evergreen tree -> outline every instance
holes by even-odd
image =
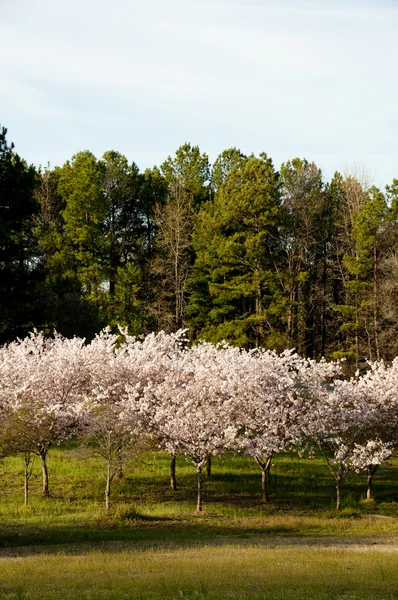
[[[214,202],[207,203],[201,210],[194,236],[194,248],[197,255],[192,282],[191,306],[189,312],[196,335],[214,341],[225,339],[239,345],[260,345],[281,346],[284,342],[280,324],[283,319],[283,299],[276,265],[277,229],[280,217],[280,209],[278,175],[275,171],[271,160],[264,153],[257,157],[252,155],[234,165],[216,193]]]
[[[345,345],[333,354],[337,357],[344,356],[351,359],[356,369],[364,359],[377,360],[381,359],[380,334],[380,264],[383,246],[387,209],[385,196],[375,187],[366,190],[357,179],[349,178],[343,182],[345,202],[342,207],[348,212],[339,214],[345,224],[346,247],[341,262],[345,293],[345,302],[335,306],[336,310],[342,315],[343,319],[340,330],[346,334]]]
[[[383,236],[382,251],[380,259],[380,343],[382,350],[382,356],[387,360],[391,360],[397,355],[398,323],[398,179],[393,179],[392,185],[387,185],[385,194],[387,205],[387,209]]]
[[[111,325],[122,324],[128,326],[133,333],[142,333],[145,327],[145,317],[142,297],[143,265],[147,249],[148,234],[147,229],[150,225],[146,217],[146,201],[141,192],[144,179],[135,163],[129,164],[126,157],[115,151],[107,151],[100,162],[102,175],[101,180],[106,209],[103,225],[105,243],[103,260],[106,272],[106,305],[107,323]]]
[[[201,153],[198,146],[193,146],[189,143],[185,143],[177,149],[174,159],[169,156],[165,162],[161,165],[161,171],[169,186],[174,186],[177,184],[183,187],[194,206],[198,206],[209,197],[210,166],[208,157],[205,153]]]
[[[37,174],[34,166],[29,166],[14,150],[14,144],[8,145],[6,138],[7,130],[3,126],[0,130],[0,310],[0,342],[8,341],[25,334],[31,327],[43,321],[42,306],[36,293],[39,288],[41,274],[37,259],[37,249],[33,233],[33,217],[37,209],[34,192],[37,181]]]
[[[79,280],[77,259],[70,242],[65,233],[65,222],[63,214],[66,207],[66,200],[59,191],[59,181],[63,169],[57,168],[51,171],[49,165],[41,175],[40,182],[36,191],[36,198],[39,208],[35,221],[34,233],[39,247],[39,259],[43,272],[43,283],[40,292],[45,308],[45,323],[48,331],[55,329],[67,337],[75,335],[89,338],[93,336],[103,324],[100,319],[97,305],[85,294],[81,281]]]
[[[246,157],[239,149],[231,148],[223,151],[216,159],[213,165],[211,173],[211,185],[213,193],[217,191],[221,185],[225,182],[229,174],[233,167],[240,164]]]

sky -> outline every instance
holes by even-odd
[[[398,79],[396,75],[398,54],[398,0],[20,0],[0,0],[1,43],[0,50],[0,124],[8,129],[7,140],[15,143],[16,151],[31,164],[59,166],[81,150],[89,149],[99,158],[108,149],[118,150],[142,169],[160,164],[187,140],[208,154],[212,162],[225,148],[238,147],[244,154],[267,152],[278,170],[282,162],[298,157],[315,162],[330,180],[335,170],[368,169],[370,180],[381,187],[398,177]]]

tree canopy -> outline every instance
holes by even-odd
[[[103,326],[121,323],[135,335],[163,329],[169,332],[188,326],[192,340],[226,341],[243,347],[294,348],[307,357],[345,357],[348,371],[366,366],[365,360],[390,360],[397,354],[398,312],[397,298],[398,182],[396,178],[382,189],[373,186],[359,173],[336,174],[327,182],[317,164],[304,158],[288,159],[277,172],[269,155],[245,155],[237,148],[224,149],[211,166],[208,156],[197,146],[185,142],[159,166],[141,173],[137,165],[115,150],[106,151],[100,159],[87,150],[77,153],[61,167],[38,169],[27,164],[8,141],[5,127],[0,131],[0,341],[11,341],[35,327],[49,334],[56,327],[64,336],[81,335],[91,340]]]

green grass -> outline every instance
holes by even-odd
[[[23,555],[1,560],[0,598],[48,599],[60,598],[66,600],[78,598],[83,599],[202,598],[216,599],[220,598],[327,599],[331,598],[370,599],[397,599],[398,581],[397,552],[340,547],[320,548],[291,546],[273,547],[226,545],[221,548],[210,547],[137,551],[118,548],[89,551],[57,552],[49,554]]]
[[[46,499],[40,496],[41,482],[39,463],[35,465],[31,483],[30,506],[23,506],[21,461],[14,457],[0,462],[0,599],[48,600],[58,598],[73,599],[216,598],[275,599],[296,600],[307,598],[316,600],[378,598],[398,600],[398,505],[397,501],[398,459],[394,458],[380,469],[374,481],[375,502],[365,504],[365,478],[357,476],[347,483],[343,493],[343,511],[339,514],[334,509],[334,483],[321,459],[299,459],[291,454],[275,457],[271,480],[271,505],[263,505],[260,496],[260,473],[254,461],[246,457],[228,455],[214,460],[212,477],[204,483],[204,514],[195,514],[195,470],[182,457],[177,460],[178,491],[169,489],[168,456],[160,453],[146,453],[139,461],[125,467],[124,478],[115,480],[112,491],[112,509],[108,515],[103,509],[104,491],[103,466],[99,458],[83,456],[75,444],[51,449],[48,461],[51,497]]]

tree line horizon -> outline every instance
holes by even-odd
[[[34,328],[49,333],[55,329],[66,336],[76,335],[90,339],[106,325],[114,329],[118,322],[136,336],[162,330],[171,332],[188,327],[191,340],[225,341],[244,348],[262,347],[279,351],[289,347],[310,358],[345,359],[348,371],[364,367],[366,360],[391,360],[397,355],[398,301],[398,178],[381,189],[370,185],[363,173],[336,174],[327,182],[315,163],[297,157],[282,164],[278,172],[267,154],[245,156],[237,147],[224,150],[211,165],[206,153],[187,142],[159,166],[140,172],[136,164],[115,150],[107,151],[100,160],[87,150],[77,153],[61,167],[39,169],[26,163],[7,140],[7,129],[0,128],[0,344],[22,337]]]

